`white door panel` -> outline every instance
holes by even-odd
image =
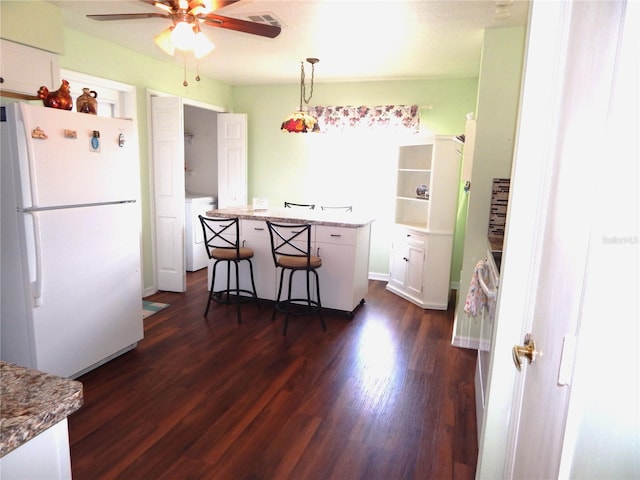
[[[487,410],[480,447],[477,478],[637,478],[640,473],[637,396],[638,378],[637,329],[638,227],[637,140],[638,119],[637,88],[637,4],[630,2],[533,2],[527,63],[510,202],[489,381]],[[530,333],[541,356],[518,373],[511,359],[512,346],[523,343],[525,333]],[[636,44],[631,68],[616,78],[617,58],[625,40]],[[563,351],[565,338],[576,340],[576,348]],[[634,28],[622,29],[626,10],[628,24],[634,18]]]
[[[184,237],[185,225],[184,204],[185,206],[184,152],[182,103],[179,97],[151,97],[154,194],[156,241],[156,263],[157,285],[158,290],[181,292],[186,290]]]
[[[224,208],[234,206],[245,206],[247,202],[247,118],[245,114],[232,114],[226,113],[218,115],[218,208]]]

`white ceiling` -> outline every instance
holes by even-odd
[[[484,29],[498,27],[526,25],[529,1],[515,0],[508,8],[511,15],[505,19],[496,19],[496,0],[241,0],[216,12],[221,15],[245,19],[252,14],[270,13],[282,23],[282,32],[276,39],[270,39],[203,25],[204,32],[217,48],[208,56],[200,60],[199,73],[235,85],[286,83],[298,82],[300,77],[300,61],[315,56],[321,60],[316,66],[316,82],[477,76]],[[159,12],[157,7],[138,1],[119,0],[81,1],[49,1],[62,8],[65,26],[119,44],[137,52],[182,66],[183,59],[168,57],[153,43],[153,37],[170,25],[170,21],[161,18],[102,22],[86,19],[88,14]],[[187,70],[195,71],[195,60],[187,59]],[[498,0],[499,4],[510,0]]]

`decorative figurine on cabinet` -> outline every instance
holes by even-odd
[[[88,88],[82,88],[83,94],[79,96],[76,101],[76,106],[77,112],[86,113],[97,115],[97,92],[93,91]]]
[[[62,84],[58,90],[50,92],[46,86],[41,86],[37,94],[38,98],[43,99],[44,106],[54,108],[66,110],[72,110],[73,106],[73,101],[70,94],[69,87],[69,82],[65,80],[62,80]]]

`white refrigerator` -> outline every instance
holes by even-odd
[[[0,122],[2,146],[1,155],[1,276],[0,359],[64,377],[74,378],[133,348],[143,337],[140,238],[141,225],[139,203],[140,189],[137,133],[131,120],[107,118],[22,103],[12,103],[6,107],[6,121]]]

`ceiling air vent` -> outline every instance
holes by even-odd
[[[278,19],[271,13],[262,13],[258,14],[251,14],[246,17],[251,21],[255,22],[262,23],[274,26],[283,27],[282,22]]]

